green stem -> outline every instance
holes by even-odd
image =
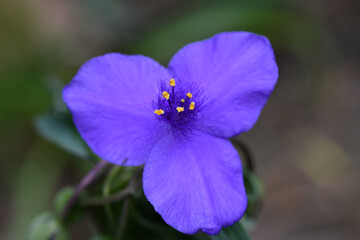
[[[106,177],[105,183],[103,189],[103,193],[105,197],[105,200],[111,194],[112,184],[115,178],[123,168],[122,166],[114,166],[114,167],[110,172],[107,178]],[[103,203],[99,205],[106,205],[103,207],[105,208],[105,212],[109,220],[111,225],[114,227],[116,227],[116,225],[112,210],[111,211],[111,206],[107,203]],[[91,202],[100,202],[98,201],[102,198],[95,199],[95,197],[93,200],[89,199],[90,204],[88,204],[87,200],[84,201],[86,202],[82,202],[86,205],[97,205],[99,204],[91,204]]]

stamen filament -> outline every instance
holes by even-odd
[[[175,97],[174,90],[174,86],[172,86],[172,92],[173,100],[175,103]]]
[[[171,79],[170,80],[170,85],[172,88],[172,100],[175,104],[175,99],[174,86],[176,85],[175,82],[174,78],[173,78]]]

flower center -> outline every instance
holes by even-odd
[[[155,115],[160,121],[164,121],[169,124],[174,134],[178,135],[185,134],[193,130],[199,111],[201,111],[203,103],[202,91],[196,86],[184,85],[180,82],[175,83],[175,79],[171,79],[169,83],[165,82],[160,82],[159,87],[159,95],[157,101],[153,102],[154,111]]]

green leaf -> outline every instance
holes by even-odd
[[[263,196],[264,192],[264,189],[261,181],[251,169],[253,169],[253,158],[251,152],[247,146],[247,145],[238,140],[234,139],[233,138],[232,142],[234,146],[237,150],[239,155],[243,162],[243,175],[245,188],[248,201],[245,217],[241,220],[243,224],[246,229],[252,228],[254,224],[254,218],[260,209]]]
[[[256,215],[259,209],[262,200],[263,194],[264,192],[262,183],[260,179],[252,172],[246,168],[244,167],[243,171],[245,188],[246,188],[246,192],[248,200],[248,204],[246,212],[246,217],[250,220]]]
[[[46,139],[59,146],[65,150],[73,154],[78,157],[89,161],[94,162],[94,159],[90,152],[90,151],[72,124],[70,120],[65,117],[61,115],[54,115],[50,113],[45,113],[35,118],[35,126],[40,135]]]
[[[29,230],[27,237],[28,240],[47,240],[51,239],[58,240],[68,240],[69,236],[67,232],[59,223],[56,219],[54,214],[50,212],[46,212],[38,216],[32,223]]]
[[[48,90],[52,98],[52,108],[54,112],[59,113],[68,113],[69,111],[65,103],[62,98],[62,93],[64,86],[62,82],[58,77],[51,75],[44,77],[44,83]]]
[[[93,240],[114,240],[114,239],[107,236],[101,235],[97,235],[99,236],[96,236],[90,239]]]
[[[209,237],[213,240],[249,240],[251,239],[249,235],[247,233],[245,229],[242,225],[241,222],[238,222],[233,225],[229,227],[223,229],[218,235],[213,236]]]
[[[56,186],[58,179],[69,156],[68,154],[52,145],[42,139],[38,138],[33,144],[29,150],[28,154],[19,168],[17,175],[17,180],[14,186],[14,198],[12,211],[11,232],[13,232],[13,237],[10,239],[23,239],[29,227],[29,222],[42,212],[49,208],[48,204],[52,198],[53,191]]]
[[[299,14],[298,12],[279,8],[274,4],[269,3],[255,4],[248,1],[225,2],[211,1],[208,4],[199,6],[176,16],[170,18],[157,28],[145,35],[126,49],[129,53],[140,52],[145,55],[152,57],[164,64],[166,64],[173,54],[184,45],[194,41],[202,40],[220,32],[229,31],[248,31],[253,32],[267,36],[276,48],[281,48],[296,54],[309,66],[321,63],[321,58],[328,55],[324,47],[332,44],[329,40],[330,38],[325,26],[318,22],[310,20],[308,16]],[[314,51],[322,53],[314,55]]]
[[[56,196],[55,201],[55,211],[58,216],[60,216],[62,212],[66,206],[66,205],[70,199],[74,192],[74,189],[71,187],[67,187],[61,190],[60,190]]]
[[[71,187],[65,187],[65,188],[58,192],[55,199],[55,210],[57,218],[60,219],[63,212],[67,204],[72,196],[75,190]],[[84,208],[76,204],[72,207],[71,211],[64,220],[63,224],[67,225],[82,219],[85,213]]]

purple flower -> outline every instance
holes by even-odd
[[[81,135],[96,154],[108,161],[120,165],[138,165],[145,164],[143,176],[143,186],[146,197],[167,223],[176,229],[187,234],[193,234],[200,230],[209,234],[218,234],[222,227],[231,225],[243,217],[247,204],[247,200],[243,180],[241,163],[238,154],[228,139],[250,129],[254,124],[273,89],[278,76],[278,71],[271,45],[265,37],[246,32],[228,32],[218,34],[208,39],[190,44],[181,49],[172,59],[167,69],[148,57],[137,55],[131,56],[113,53],[91,59],[83,65],[72,81],[63,91],[63,96],[73,115],[74,121]]]

